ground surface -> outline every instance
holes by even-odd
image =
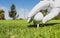
[[[44,24],[40,24],[40,25],[39,29],[35,28],[37,27],[33,25],[33,23],[28,24],[26,21],[22,20],[0,20],[0,38],[60,38],[60,20],[52,20],[47,23],[43,25]]]

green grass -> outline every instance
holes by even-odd
[[[33,23],[28,24],[26,21],[22,20],[0,20],[0,38],[60,38],[60,20],[52,20],[47,23],[43,26],[41,25],[38,30],[37,28],[33,26]],[[31,25],[32,25],[32,27],[27,27]]]

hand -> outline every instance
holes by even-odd
[[[28,17],[27,20],[28,23],[32,22],[31,21],[31,17]]]

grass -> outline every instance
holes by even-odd
[[[35,28],[37,27],[33,25],[33,23],[28,24],[25,20],[0,20],[0,38],[60,38],[60,20],[52,20],[45,24],[43,26],[41,23],[39,29]]]

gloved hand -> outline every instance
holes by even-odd
[[[27,23],[30,23],[31,21],[31,17],[27,17]]]

